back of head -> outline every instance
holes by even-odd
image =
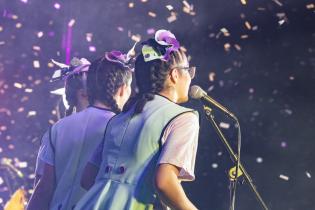
[[[172,67],[179,63],[181,58],[185,53],[179,48],[173,51],[169,51],[169,46],[162,45],[157,42],[156,39],[148,39],[147,41],[143,42],[143,46],[148,46],[151,50],[151,56],[158,58],[154,59],[147,59],[150,54],[144,54],[143,50],[136,58],[135,67],[135,74],[136,82],[138,89],[138,93],[126,106],[125,111],[129,110],[136,103],[135,113],[141,113],[145,104],[149,101],[154,99],[154,95],[157,94],[166,88],[167,88],[166,81]],[[162,59],[167,56],[164,55],[168,55],[168,59]]]
[[[115,101],[114,97],[118,90],[122,85],[126,85],[131,83],[132,73],[130,69],[122,64],[109,61],[104,57],[102,57],[92,62],[89,70],[87,80],[87,92],[90,105],[94,105],[95,102],[98,101],[104,104],[109,107],[113,112],[118,113],[121,111],[118,106],[116,101]]]

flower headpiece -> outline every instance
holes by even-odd
[[[161,29],[162,30],[158,30],[155,34],[155,41],[159,44],[166,47],[166,51],[163,56],[158,52],[151,46],[145,44],[142,48],[142,52],[144,59],[145,63],[146,62],[158,59],[165,61],[169,61],[170,57],[170,54],[175,51],[179,51],[180,45],[176,38],[174,34],[167,30]]]
[[[109,61],[112,62],[119,63],[130,70],[132,71],[134,70],[131,60],[135,57],[132,55],[136,54],[134,52],[135,47],[138,42],[136,42],[133,46],[128,52],[127,54],[124,54],[120,51],[114,50],[110,52],[106,52],[105,54],[105,58]]]
[[[71,60],[70,65],[70,66],[56,61],[52,59],[52,61],[55,65],[59,67],[60,69],[55,70],[53,75],[50,81],[52,82],[60,80],[65,79],[71,75],[76,74],[83,72],[87,72],[89,68],[88,68],[91,64],[87,59],[83,58],[79,59],[75,57]]]

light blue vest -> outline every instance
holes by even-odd
[[[95,184],[79,203],[76,209],[87,210],[93,209],[96,210],[141,210],[152,209],[159,202],[154,187],[154,175],[161,148],[161,138],[167,125],[177,116],[186,112],[193,112],[197,114],[195,111],[182,107],[159,95],[155,95],[154,100],[150,101],[145,105],[142,113],[134,116],[133,108],[126,113],[120,114],[112,118],[108,124],[105,134],[102,158],[102,162]]]
[[[51,134],[51,145],[54,149],[55,157],[54,163],[56,178],[56,186],[52,201],[50,205],[50,210],[68,210],[72,209],[78,201],[86,192],[80,185],[81,176],[84,169],[91,156],[96,148],[101,142],[104,136],[106,126],[110,118],[114,116],[114,113],[109,111],[93,107],[89,107],[81,112],[74,114],[59,121],[52,127]]]

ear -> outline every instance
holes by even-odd
[[[179,73],[178,68],[177,70],[176,68],[172,70],[170,74],[170,79],[172,83],[176,84],[179,78]]]
[[[126,88],[126,86],[128,85],[124,84],[123,85],[119,87],[117,91],[117,95],[121,97],[124,96]]]

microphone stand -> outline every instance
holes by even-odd
[[[210,107],[206,106],[204,106],[204,110],[207,118],[211,123],[213,126],[220,139],[228,151],[232,160],[234,163],[238,162],[238,158],[236,154],[234,152],[232,148],[214,119],[214,116]],[[262,209],[267,210],[269,210],[267,206],[260,195],[255,186],[250,176],[247,172],[242,164],[240,162],[239,167],[239,168],[244,175],[245,179],[249,185],[251,189],[255,195],[257,199],[261,205]],[[237,179],[238,173],[236,169],[235,181]],[[233,117],[233,119],[237,121],[237,120],[238,119]],[[235,185],[236,185],[236,183],[232,184]],[[234,205],[233,203],[233,207],[234,209]]]

